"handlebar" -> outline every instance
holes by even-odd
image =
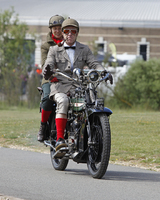
[[[79,84],[76,79],[73,78],[69,76],[58,70],[57,70],[55,74],[57,74],[69,79],[70,80],[76,82],[78,84]]]
[[[55,74],[60,75],[70,80],[75,82],[76,84],[81,85],[76,79],[67,75],[60,71],[58,70],[60,69],[57,69]],[[103,78],[99,79],[98,83],[99,81],[99,83],[105,80],[109,77],[110,73],[108,71],[107,73]]]

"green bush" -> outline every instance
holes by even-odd
[[[146,62],[144,61],[138,61],[132,64],[130,68],[126,74],[120,79],[118,81],[113,91],[114,95],[110,101],[116,105],[120,107],[142,107],[140,108],[159,110],[160,108],[160,60],[152,59]]]

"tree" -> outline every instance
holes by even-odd
[[[23,76],[27,76],[27,69],[31,64],[31,58],[32,54],[35,50],[35,45],[33,41],[25,39],[28,32],[28,26],[24,23],[20,22],[19,17],[18,19],[18,14],[16,14],[13,7],[11,9],[3,11],[0,12],[0,88],[1,92],[3,92],[6,101],[11,105],[18,105],[20,102],[21,88],[22,80]]]
[[[155,110],[160,109],[160,88],[159,90],[160,84],[160,60],[152,59],[146,62],[144,61],[138,61],[132,64],[131,67],[125,75],[124,77],[123,77],[117,82],[113,92],[114,92],[114,101],[118,104],[122,106],[123,105],[132,107],[133,106],[140,106],[144,108],[150,108]]]

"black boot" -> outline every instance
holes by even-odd
[[[39,142],[43,142],[45,139],[46,132],[47,124],[48,123],[45,123],[41,122],[40,129],[39,130],[37,139]]]
[[[62,147],[67,147],[67,144],[66,144],[64,139],[60,138],[59,138],[55,145],[55,147],[56,151],[60,149]]]

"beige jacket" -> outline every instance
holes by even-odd
[[[50,65],[53,71],[54,71],[57,69],[68,74],[68,75],[72,77],[73,75],[71,69],[71,63],[68,55],[66,51],[63,46],[61,47],[55,46],[51,46],[53,47],[50,47],[43,69],[43,71],[48,64]],[[78,42],[76,42],[75,56],[74,58],[73,69],[76,68],[84,69],[83,68],[84,66],[88,66],[91,70],[92,68],[95,69],[104,70],[104,69],[96,60],[95,62],[94,56],[91,51],[87,45],[84,45]],[[59,75],[56,75],[56,76],[59,81],[60,82],[52,83],[51,86],[51,90],[50,97],[51,97],[55,94],[60,92],[63,93],[67,93],[71,88],[74,83],[66,78]]]

